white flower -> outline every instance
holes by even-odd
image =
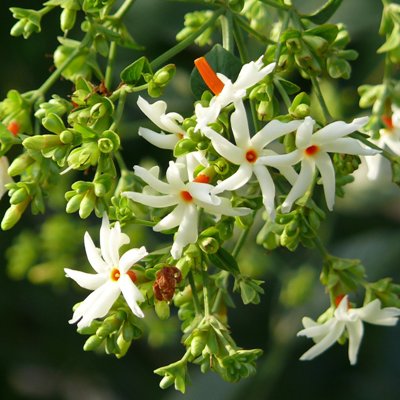
[[[400,157],[400,109],[394,105],[392,105],[392,111],[393,113],[391,117],[386,117],[384,121],[387,127],[379,131],[380,136],[378,140],[368,139],[379,147],[383,149],[387,149],[395,155]],[[368,179],[372,180],[376,180],[378,178],[381,168],[382,162],[385,161],[384,157],[378,154],[374,157],[366,157],[365,160],[367,165],[368,171],[367,175]]]
[[[5,186],[8,182],[9,183],[13,182],[12,178],[10,177],[8,173],[8,169],[9,165],[7,157],[3,156],[4,157],[0,157],[0,200],[3,196],[7,191],[7,190]]]
[[[263,55],[256,61],[252,61],[243,65],[235,82],[233,82],[223,74],[214,72],[209,65],[204,57],[197,59],[195,63],[203,79],[207,85],[215,95],[211,100],[208,107],[203,107],[200,103],[196,104],[195,111],[197,121],[196,130],[202,130],[209,124],[215,122],[222,108],[227,106],[240,100],[246,96],[246,91],[257,83],[274,70],[276,63],[271,63],[264,67],[262,60]]]
[[[152,104],[148,103],[145,99],[139,96],[137,103],[142,112],[156,125],[164,131],[170,133],[168,134],[158,133],[146,128],[140,127],[139,131],[139,135],[145,138],[149,142],[159,148],[173,150],[177,142],[184,137],[186,133],[181,126],[183,118],[180,114],[172,112],[173,113],[166,113],[167,107],[167,103],[163,101],[157,101]]]
[[[363,126],[368,121],[368,117],[359,118],[355,119],[349,124],[342,121],[336,121],[331,123],[317,131],[313,135],[313,129],[315,122],[311,117],[306,117],[304,121],[298,128],[295,141],[297,149],[288,154],[269,157],[269,165],[274,166],[278,168],[282,165],[294,165],[301,161],[301,169],[297,180],[290,191],[282,205],[282,212],[288,212],[295,201],[306,193],[314,178],[315,169],[318,169],[321,177],[326,201],[328,209],[332,210],[335,198],[335,174],[333,165],[328,153],[339,153],[357,155],[374,155],[378,153],[377,151],[366,147],[357,140],[352,138],[344,137]]]
[[[68,322],[73,323],[78,322],[78,328],[89,326],[94,319],[104,317],[108,312],[121,293],[134,314],[141,318],[145,316],[137,303],[145,301],[143,296],[133,281],[136,277],[133,271],[128,271],[132,266],[148,254],[144,247],[131,249],[126,252],[120,257],[119,250],[121,246],[129,243],[129,238],[126,234],[122,233],[119,222],[115,223],[114,227],[110,229],[108,217],[104,213],[100,234],[100,242],[101,250],[96,248],[89,234],[86,232],[84,238],[85,249],[90,264],[96,272],[96,274],[91,274],[65,268],[66,276],[75,280],[81,287],[94,291],[75,309],[72,319]]]
[[[183,118],[180,114],[172,112],[166,114],[167,103],[163,101],[158,101],[152,104],[148,103],[145,99],[139,96],[137,103],[142,112],[156,125],[168,134],[163,133],[165,132],[158,133],[150,129],[142,127],[139,128],[138,134],[150,143],[155,146],[162,149],[173,150],[178,142],[180,140],[187,137],[187,133],[181,125]],[[177,161],[181,163],[185,163],[190,171],[192,173],[199,164],[207,167],[207,161],[201,151],[195,151],[177,158]]]
[[[271,176],[267,168],[269,164],[269,157],[277,154],[270,150],[263,149],[276,139],[284,135],[297,129],[303,121],[293,121],[286,123],[274,120],[265,125],[261,130],[252,137],[250,135],[244,103],[240,101],[235,104],[236,108],[231,117],[231,126],[236,145],[233,144],[225,138],[210,128],[205,128],[204,133],[211,141],[214,148],[219,154],[232,163],[239,166],[238,170],[230,177],[218,183],[216,187],[211,192],[215,194],[220,193],[226,190],[235,190],[244,186],[254,174],[259,182],[263,198],[263,203],[269,215],[273,218],[275,209],[274,205],[275,193],[275,186]],[[282,164],[278,169],[292,184],[298,176],[290,165],[286,166]]]
[[[174,239],[174,242],[171,250],[171,254],[176,260],[180,257],[183,249],[187,244],[196,242],[198,235],[198,208],[202,208],[207,212],[218,215],[238,216],[247,214],[250,210],[246,208],[232,208],[228,199],[218,197],[210,194],[211,190],[213,186],[206,183],[195,182],[195,180],[187,182],[187,170],[185,165],[170,161],[166,174],[167,182],[164,182],[158,179],[158,167],[149,171],[139,166],[135,166],[134,170],[137,176],[162,195],[152,195],[143,193],[131,192],[124,192],[123,195],[135,201],[150,207],[161,208],[177,206],[152,228],[157,232],[179,227]]]
[[[316,344],[301,356],[300,360],[310,360],[319,355],[330,347],[347,331],[349,343],[348,348],[348,356],[351,364],[354,365],[357,361],[357,356],[363,335],[364,328],[363,322],[377,325],[390,326],[394,326],[397,322],[400,312],[400,308],[391,307],[381,308],[380,300],[376,299],[361,308],[349,308],[347,295],[341,300],[332,317],[323,324],[319,324],[308,317],[304,317],[302,322],[305,329],[298,332],[297,336],[305,336],[313,339]]]

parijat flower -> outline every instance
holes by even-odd
[[[395,155],[400,157],[400,108],[394,105],[391,106],[393,114],[390,116],[385,116],[381,118],[386,126],[384,129],[380,129],[379,132],[380,138],[375,140],[371,138],[370,141],[382,149],[386,149]],[[375,157],[366,157],[365,159],[368,170],[367,177],[371,180],[375,180],[378,178],[382,163],[384,160],[384,156],[378,155]]]
[[[376,155],[378,151],[365,147],[357,139],[344,137],[362,127],[368,121],[368,117],[364,117],[355,119],[350,123],[346,123],[342,121],[336,121],[325,126],[314,133],[313,132],[315,121],[310,117],[306,117],[304,121],[297,130],[295,142],[297,149],[292,152],[285,155],[280,155],[269,157],[269,165],[277,167],[284,165],[294,165],[301,161],[301,169],[297,180],[288,194],[282,205],[282,212],[289,212],[294,202],[306,193],[314,178],[315,169],[319,170],[324,191],[327,206],[329,210],[333,209],[335,197],[335,173],[331,158],[327,153],[338,153],[356,155]]]
[[[121,194],[132,200],[151,207],[160,208],[164,208],[172,206],[177,206],[152,228],[155,231],[163,231],[178,227],[170,254],[176,259],[180,257],[183,249],[187,244],[196,242],[198,235],[198,212],[199,208],[203,208],[206,212],[217,215],[237,216],[249,214],[250,210],[246,208],[232,208],[228,199],[209,194],[213,186],[207,183],[202,180],[198,182],[196,179],[188,181],[187,167],[183,164],[177,163],[170,161],[166,174],[167,183],[158,179],[158,168],[149,171],[142,167],[138,166],[134,167],[135,174],[150,186],[163,195],[153,195],[144,193],[132,192],[125,192]]]
[[[8,173],[8,169],[9,165],[7,157],[3,156],[4,157],[0,157],[0,200],[6,192],[7,190],[5,186],[7,183],[11,183],[13,181],[11,177],[10,177]]]
[[[270,63],[264,67],[261,56],[257,61],[252,61],[243,65],[235,82],[233,82],[227,77],[220,73],[215,73],[204,57],[201,57],[195,60],[195,64],[204,81],[215,96],[212,98],[208,107],[204,107],[198,103],[195,108],[195,112],[197,120],[196,130],[202,130],[217,119],[221,109],[244,98],[247,90],[253,86],[274,70],[276,63]]]
[[[390,326],[394,326],[397,322],[400,315],[400,308],[392,307],[381,308],[381,303],[378,298],[360,308],[351,308],[348,301],[348,296],[344,296],[341,300],[334,312],[332,317],[322,324],[320,324],[307,317],[303,317],[303,323],[304,329],[298,332],[297,336],[305,336],[313,339],[316,344],[312,347],[299,358],[302,360],[310,360],[319,355],[330,347],[347,331],[348,337],[348,356],[351,364],[354,365],[357,361],[357,357],[364,331],[363,322],[377,325]]]
[[[137,304],[144,301],[144,297],[135,284],[136,276],[134,272],[130,268],[148,254],[145,247],[131,249],[126,252],[120,257],[119,250],[121,246],[129,243],[129,238],[126,234],[122,233],[119,222],[115,223],[114,227],[111,228],[106,214],[104,214],[100,234],[100,241],[101,249],[96,248],[89,234],[86,232],[84,238],[85,249],[90,264],[96,272],[96,274],[91,274],[65,268],[66,276],[72,278],[82,287],[94,291],[75,309],[72,319],[68,322],[73,323],[78,322],[78,328],[89,326],[94,319],[104,317],[108,312],[121,293],[133,313],[138,317],[143,318],[144,314]]]
[[[172,150],[178,141],[183,138],[186,133],[181,126],[183,118],[180,114],[174,112],[166,113],[167,107],[167,103],[160,100],[152,104],[148,103],[145,99],[139,96],[137,103],[142,112],[156,125],[161,129],[169,134],[158,133],[149,129],[141,127],[139,129],[139,135],[145,138],[149,142],[159,148]]]
[[[275,209],[274,205],[275,193],[275,185],[267,167],[269,164],[269,156],[277,154],[271,150],[266,150],[265,147],[278,138],[297,129],[303,121],[297,120],[286,123],[275,120],[271,121],[252,137],[250,135],[245,108],[242,101],[235,102],[236,108],[231,117],[231,126],[236,145],[235,145],[219,134],[210,128],[206,128],[202,131],[211,141],[214,148],[219,154],[232,163],[239,166],[238,170],[230,177],[218,183],[212,191],[215,194],[220,193],[226,190],[235,190],[244,186],[254,174],[258,180],[262,193],[264,206],[271,217],[273,217]],[[282,164],[278,169],[292,184],[298,176],[291,166]]]

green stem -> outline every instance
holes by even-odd
[[[279,38],[275,54],[275,60],[277,64],[276,67],[280,66],[279,65],[279,61],[283,46],[283,42],[281,39],[282,34],[286,31],[289,25],[291,13],[286,13],[284,18],[282,24],[279,36]]]
[[[88,44],[90,40],[89,35],[86,35],[83,39],[80,46],[75,49],[65,60],[47,79],[36,91],[35,89],[34,95],[32,101],[34,101],[38,98],[45,95],[45,94],[55,83],[58,80],[62,73],[68,66],[82,51]]]
[[[207,318],[210,316],[209,294],[209,283],[207,271],[208,270],[202,269],[203,290],[204,313],[206,319]]]
[[[114,121],[110,128],[112,130],[116,130],[118,127],[122,118],[127,96],[127,92],[125,91],[121,91],[120,94],[117,107],[115,112]]]
[[[115,14],[112,16],[116,19],[122,19],[129,9],[133,4],[136,0],[125,0],[125,1]]]
[[[192,295],[195,312],[198,315],[202,314],[201,308],[200,304],[197,289],[194,280],[192,271],[189,271],[188,276],[189,283],[192,291]]]
[[[116,160],[121,171],[128,171],[128,169],[122,156],[120,152],[121,151],[118,151],[114,153],[114,156]]]
[[[273,78],[273,82],[275,86],[280,94],[284,102],[287,109],[288,109],[288,111],[291,106],[291,101],[287,93],[283,87],[280,82],[277,78]]]
[[[115,41],[111,42],[109,52],[107,65],[105,75],[105,83],[104,81],[105,87],[109,90],[110,90],[112,85],[112,80],[113,68],[116,56],[117,45]]]
[[[168,60],[178,54],[190,45],[194,43],[195,39],[203,33],[207,29],[213,25],[218,18],[222,15],[225,10],[222,8],[215,11],[213,16],[200,28],[187,37],[179,43],[152,61],[150,64],[153,69],[157,68],[163,64]]]
[[[384,157],[390,161],[394,161],[396,157],[394,156],[386,150],[381,148],[378,146],[372,143],[363,135],[357,132],[353,132],[348,136],[360,141],[361,142],[371,148],[377,150],[381,152],[380,154]]]
[[[221,15],[220,18],[221,27],[222,35],[222,40],[223,48],[232,53],[233,53],[233,31],[232,14],[228,11],[225,15]]]
[[[324,121],[324,126],[331,118],[331,116],[323,96],[322,93],[319,83],[315,75],[311,74],[310,75],[311,81],[313,86],[315,90],[315,93],[318,100],[323,113]]]
[[[236,259],[240,252],[246,240],[250,230],[251,226],[245,228],[241,233],[238,239],[232,252],[232,256]],[[254,212],[254,218],[256,212]]]
[[[253,29],[242,16],[236,15],[234,15],[235,19],[235,22],[244,30],[251,35],[264,44],[277,44],[274,41],[262,35]]]

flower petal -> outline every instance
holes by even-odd
[[[99,273],[107,271],[111,268],[101,257],[100,255],[100,251],[94,244],[88,232],[86,232],[84,236],[84,244],[86,252],[87,257],[90,264],[95,271]]]
[[[148,253],[144,246],[143,246],[139,248],[134,248],[129,250],[122,255],[119,262],[119,270],[124,273],[130,269],[134,264],[143,258],[148,255]]]
[[[154,189],[161,193],[167,194],[171,194],[171,189],[170,185],[160,180],[153,174],[154,170],[147,170],[144,168],[138,165],[134,166],[134,170],[135,174],[150,186]]]
[[[198,214],[196,206],[191,204],[185,207],[184,212],[180,225],[176,234],[175,233],[174,241],[173,245],[171,249],[171,254],[174,259],[180,258],[183,248],[188,244],[196,242],[198,235]]]
[[[381,303],[379,299],[376,299],[361,308],[352,310],[354,312],[356,312],[361,319],[366,322],[377,325],[392,326],[396,325],[397,321],[400,316],[400,309],[395,307],[389,307],[381,308]]]
[[[107,281],[109,274],[107,273],[90,274],[83,272],[66,268],[64,269],[66,276],[74,280],[80,286],[86,289],[93,290],[97,289]]]
[[[287,196],[281,207],[283,213],[289,212],[294,202],[303,195],[304,195],[312,182],[314,170],[315,170],[315,165],[313,161],[308,159],[304,159],[301,164],[301,170],[297,180]]]
[[[174,228],[179,225],[180,225],[185,213],[185,209],[188,205],[181,203],[170,213],[167,215],[153,227],[153,230],[157,232]]]
[[[129,237],[125,234],[121,232],[120,222],[119,224],[118,220],[113,227],[110,232],[108,246],[109,247],[108,252],[111,258],[112,262],[112,266],[117,266],[119,263],[119,249],[124,245],[129,243],[130,241]]]
[[[121,195],[126,197],[134,201],[145,205],[150,207],[161,208],[172,206],[177,204],[178,201],[176,195],[163,195],[157,196],[134,192],[123,192]]]
[[[114,282],[108,281],[89,295],[78,307],[75,311],[72,319],[69,323],[74,323],[82,317],[78,324],[78,328],[88,327],[94,319],[104,317],[108,312],[120,294],[120,287]]]
[[[302,149],[306,148],[311,144],[311,140],[313,131],[313,129],[315,122],[312,118],[307,116],[297,130],[296,137],[295,142],[296,140],[296,147],[300,149]]]
[[[368,148],[360,143],[357,139],[349,138],[340,138],[330,143],[324,144],[321,147],[322,150],[326,152],[346,154],[359,155],[375,155],[380,152],[374,149]]]
[[[210,102],[210,107],[204,107],[198,102],[195,107],[195,112],[197,123],[195,127],[195,131],[201,130],[202,131],[207,128],[208,124],[213,123],[217,119],[219,114],[221,110],[221,105],[217,102]]]
[[[211,141],[214,148],[217,152],[219,154],[225,158],[229,161],[237,165],[239,165],[245,162],[244,151],[230,142],[225,138],[216,132],[211,129],[208,129],[203,132]]]
[[[357,361],[357,357],[359,349],[363,335],[363,322],[359,319],[353,322],[346,322],[346,326],[349,337],[348,351],[348,355],[351,365],[355,365]]]
[[[140,127],[138,132],[139,136],[141,136],[153,145],[159,148],[173,150],[176,144],[179,140],[179,138],[176,134],[172,133],[173,134],[168,134],[158,133],[146,128]]]
[[[184,181],[183,183],[182,175],[185,168],[186,171],[186,166],[182,164],[173,162],[174,161],[170,161],[169,166],[166,172],[166,177],[168,182],[170,186],[176,190],[183,190],[185,186]]]
[[[315,163],[317,168],[320,172],[322,182],[326,201],[328,209],[332,211],[335,199],[335,188],[336,190],[335,181],[335,173],[333,165],[331,160],[328,154],[323,152],[318,152],[314,157]]]
[[[236,143],[238,147],[244,150],[251,146],[249,129],[247,119],[246,111],[243,102],[240,100],[235,103],[235,110],[232,114],[231,119],[231,124],[232,130]]]
[[[381,169],[381,165],[384,159],[381,155],[377,154],[379,155],[363,157],[363,159],[365,162],[367,166],[368,171],[367,173],[367,177],[368,179],[373,181],[377,179],[379,175]]]
[[[216,196],[211,194],[212,189],[215,187],[209,184],[196,182],[189,182],[186,186],[189,192],[194,199],[206,203],[218,205],[222,201]]]
[[[274,201],[275,197],[275,186],[270,174],[268,170],[265,166],[259,165],[255,165],[253,169],[255,176],[256,176],[260,186],[262,194],[264,206],[271,219],[275,219],[275,205]]]
[[[108,216],[105,212],[103,215],[101,228],[100,229],[100,244],[102,257],[110,269],[113,265],[113,262],[111,256],[109,252],[109,247],[110,237],[111,231]]]
[[[314,133],[313,138],[314,142],[321,145],[332,141],[347,135],[359,129],[363,126],[368,122],[369,117],[363,117],[355,119],[350,123],[346,123],[342,121],[336,121],[329,124]]]
[[[271,63],[263,67],[262,58],[261,56],[256,62],[252,61],[246,64],[244,64],[239,73],[238,77],[234,83],[234,87],[238,89],[247,89],[253,86],[274,70],[276,63]]]
[[[301,160],[303,156],[303,152],[299,150],[295,150],[287,154],[281,154],[261,156],[257,161],[257,164],[267,165],[272,167],[279,168],[285,167],[297,164]]]
[[[127,274],[123,274],[118,281],[119,286],[125,300],[132,311],[137,317],[141,318],[145,317],[144,316],[143,312],[138,305],[137,302],[143,302],[145,299],[140,291]]]
[[[241,216],[248,215],[252,210],[248,208],[244,207],[237,207],[233,208],[228,198],[220,197],[222,203],[218,205],[204,204],[197,204],[200,206],[207,212],[213,214],[217,216],[223,215],[228,216]]]
[[[345,326],[344,322],[334,320],[334,324],[331,324],[331,328],[325,336],[300,357],[300,360],[310,360],[316,357],[322,353],[330,347],[339,339],[342,334],[344,330]]]
[[[253,173],[253,168],[248,164],[242,164],[234,174],[228,178],[224,180],[219,182],[211,192],[213,194],[217,194],[222,192],[226,190],[235,190],[245,185],[250,179]]]
[[[303,121],[301,120],[294,120],[287,123],[282,122],[277,120],[273,120],[268,123],[257,133],[251,138],[251,142],[254,147],[259,148],[263,148],[270,143],[280,137],[294,131],[299,128]]]

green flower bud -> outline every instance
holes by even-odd
[[[200,331],[195,334],[190,343],[190,350],[193,357],[196,357],[200,355],[204,349],[207,343],[207,332],[201,331]]]
[[[42,119],[42,125],[49,131],[56,134],[60,134],[61,132],[65,130],[65,126],[62,120],[58,115],[51,113],[46,116],[46,117]]]
[[[25,148],[32,150],[41,150],[48,149],[54,147],[60,146],[62,144],[58,135],[53,135],[47,134],[49,135],[39,135],[31,137],[26,138],[22,143]]]
[[[86,219],[92,212],[95,207],[96,203],[96,197],[93,191],[89,190],[84,196],[80,204],[79,211],[79,215],[82,219]]]
[[[103,132],[102,137],[107,138],[111,140],[113,144],[114,150],[115,152],[120,146],[120,139],[119,135],[115,132],[111,130],[107,130]]]
[[[163,300],[164,301],[155,301],[155,311],[157,315],[161,320],[165,320],[169,318],[170,316],[170,308],[168,302]]]
[[[217,174],[222,175],[226,175],[229,171],[229,163],[223,158],[219,158],[219,159],[215,161],[213,165],[215,170]]]
[[[77,194],[72,197],[69,200],[66,206],[66,212],[69,213],[73,213],[79,210],[80,206],[80,204],[84,196],[84,194]]]
[[[332,56],[327,59],[327,66],[328,72],[331,77],[335,79],[340,78],[349,79],[350,77],[351,71],[351,67],[349,63],[345,60],[341,58],[339,58],[335,56]]]
[[[174,154],[174,157],[178,157],[192,152],[196,150],[197,147],[195,142],[194,142],[190,139],[180,139],[175,146],[173,154]]]
[[[8,169],[8,174],[12,177],[16,176],[17,175],[21,175],[30,165],[34,163],[34,159],[30,157],[31,156],[27,153],[23,153],[23,154],[14,159]]]
[[[106,138],[100,138],[97,143],[98,145],[99,151],[105,154],[111,153],[114,149],[114,147],[113,143],[110,139]]]
[[[97,197],[101,197],[105,195],[110,191],[114,181],[114,178],[109,174],[103,174],[95,179],[93,183],[94,183],[94,191]]]
[[[241,12],[244,6],[244,0],[229,0],[229,6],[234,12],[239,13]]]
[[[198,243],[200,247],[205,253],[209,254],[213,254],[217,252],[219,250],[220,246],[219,241],[212,237],[204,237],[200,239],[199,239]]]
[[[29,204],[30,198],[27,198],[26,200],[18,204],[10,206],[5,213],[1,223],[1,229],[4,230],[8,230],[10,229],[19,221],[23,214],[28,204]]]
[[[304,41],[316,54],[321,55],[326,52],[327,48],[328,49],[329,45],[328,41],[323,38],[319,36],[309,35],[306,34],[302,36]]]
[[[10,199],[10,204],[16,205],[26,200],[29,196],[29,194],[26,188],[24,187],[22,187],[18,189],[14,191],[13,191],[12,195]]]
[[[60,27],[63,32],[66,32],[73,28],[75,24],[77,11],[72,9],[66,8],[64,8],[60,16]]]
[[[168,64],[161,69],[157,71],[154,75],[152,80],[156,85],[161,86],[163,87],[167,85],[170,80],[172,79],[175,74],[176,70],[176,68],[174,64]]]
[[[17,37],[23,34],[26,22],[26,20],[20,20],[16,23],[15,23],[11,29],[10,34],[12,36]]]
[[[160,382],[159,386],[160,386],[161,389],[165,389],[169,387],[174,383],[175,379],[172,375],[165,375]]]
[[[126,318],[126,316],[125,312],[121,311],[118,312],[106,318],[103,322],[101,326],[97,329],[96,334],[99,338],[104,338],[108,336],[119,329]]]
[[[119,349],[120,350],[116,353],[115,354],[118,359],[123,358],[121,357],[125,356],[131,345],[131,341],[126,341],[121,333],[118,337],[117,339],[117,343],[116,343]]]
[[[71,130],[65,130],[61,132],[59,136],[60,137],[60,141],[64,144],[69,144],[73,143],[75,135],[74,134]]]
[[[72,150],[67,159],[68,165],[75,169],[86,169],[91,166],[97,165],[99,159],[100,153],[96,142],[90,142],[84,144],[80,147]]]
[[[105,350],[106,354],[114,354],[118,353],[120,349],[119,348],[117,344],[116,339],[117,339],[115,335],[111,335],[113,336],[107,336],[106,340],[105,341]]]
[[[104,339],[97,337],[99,336],[93,335],[92,334],[86,341],[83,347],[83,350],[86,351],[92,351],[97,349],[102,343]]]

